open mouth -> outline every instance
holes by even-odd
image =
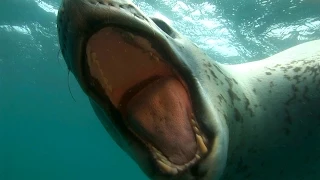
[[[157,43],[156,40],[149,40],[141,36],[116,27],[105,27],[90,37],[87,43],[86,49],[88,72],[91,79],[94,79],[98,86],[91,86],[94,88],[99,86],[100,90],[100,96],[106,96],[114,107],[120,112],[122,119],[111,119],[114,121],[123,121],[127,129],[143,143],[154,158],[154,160],[163,173],[170,174],[176,174],[183,171],[198,161],[208,153],[207,141],[198,124],[195,118],[188,88],[181,77],[154,47],[152,43]]]

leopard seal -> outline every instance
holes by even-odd
[[[194,44],[161,19],[150,18],[128,0],[63,0],[57,18],[57,27],[61,52],[67,65],[88,97],[97,116],[114,140],[139,166],[150,179],[175,180],[238,180],[303,179],[308,180],[320,178],[320,140],[320,40],[311,41],[288,49],[265,59],[247,63],[231,65],[221,64],[213,60]]]

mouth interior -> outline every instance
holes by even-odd
[[[160,54],[153,48],[151,43],[145,38],[114,27],[107,27],[94,34],[88,41],[86,49],[87,60],[90,76],[95,79],[103,89],[105,94],[110,100],[114,107],[116,107],[122,115],[122,119],[117,119],[117,121],[124,121],[128,129],[140,139],[146,145],[156,158],[160,157],[166,161],[165,165],[172,164],[179,166],[187,164],[199,158],[199,145],[201,152],[205,153],[206,149],[203,138],[199,139],[198,135],[199,129],[194,119],[190,99],[187,91],[180,78],[169,65],[164,62]]]

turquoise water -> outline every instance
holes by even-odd
[[[68,76],[64,61],[59,54],[55,22],[57,10],[61,1],[45,0],[1,0],[0,7],[0,180],[52,180],[75,179],[79,180],[96,179],[147,179],[129,157],[116,146],[98,120],[90,107],[87,99],[72,75]],[[314,0],[298,1],[275,1],[221,0],[207,2],[200,0],[179,1],[169,0],[155,1],[133,1],[143,10],[151,15],[166,18],[181,32],[191,39],[217,61],[227,63],[238,63],[256,60],[270,55],[289,47],[303,42],[320,38],[320,4]]]

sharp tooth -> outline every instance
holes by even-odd
[[[97,54],[95,52],[91,52],[91,59],[92,61],[96,61],[97,59]]]
[[[196,154],[195,156],[198,161],[201,157],[199,156],[201,155]]]
[[[197,124],[195,120],[193,119],[191,119],[192,125],[193,126],[197,126]]]
[[[206,146],[203,141],[202,137],[200,135],[196,134],[196,139],[200,149],[200,152],[203,154],[207,153],[208,150]]]
[[[156,154],[158,158],[163,158],[163,157],[161,153],[157,151],[155,151],[155,155]]]
[[[181,171],[186,168],[188,167],[185,165],[181,165],[183,166],[178,166],[176,167],[177,171]]]
[[[161,161],[170,166],[173,164],[171,162],[167,160],[168,159],[164,157],[160,159],[162,160]]]
[[[154,147],[152,145],[151,147],[152,149],[156,154],[161,156],[162,155],[160,151]]]
[[[155,62],[159,62],[160,61],[159,57],[158,57],[151,52],[149,52],[150,58],[151,59],[157,61]]]
[[[157,162],[160,168],[165,172],[173,174],[177,174],[178,172],[179,171],[175,168],[173,168],[169,166],[163,162],[159,160],[157,160]]]
[[[158,57],[157,56],[153,56],[153,58],[157,61],[155,62],[159,62],[160,61]]]
[[[200,134],[200,133],[199,129],[195,126],[193,126],[193,128],[196,134]]]
[[[113,87],[111,85],[107,85],[108,90],[112,93],[113,91]]]
[[[150,147],[152,151],[157,151],[157,149],[152,146],[149,146],[149,149]]]

